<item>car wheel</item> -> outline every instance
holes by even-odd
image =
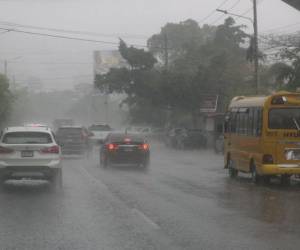
[[[148,168],[150,164],[150,159],[148,158],[146,159],[145,159],[141,165],[143,166],[141,167]]]
[[[6,177],[5,177],[4,173],[0,172],[0,188],[4,188],[4,182],[6,181]]]
[[[280,178],[281,182],[281,185],[287,186],[290,185],[290,176],[288,175],[281,175],[281,180]]]
[[[63,185],[62,169],[60,168],[61,169],[56,169],[55,168],[54,173],[52,177],[52,183],[51,183],[53,188],[56,190],[61,190]]]
[[[253,162],[252,164],[251,171],[251,176],[252,182],[257,184],[260,183],[261,179],[261,177],[257,172],[256,166]]]
[[[104,168],[108,167],[108,160],[104,158],[103,154],[102,157],[100,154],[100,166]]]
[[[234,161],[230,159],[229,158],[228,167],[228,172],[230,177],[233,178],[237,177],[238,173],[238,171],[235,167]]]
[[[271,178],[271,176],[265,175],[267,176],[263,176],[262,179],[264,184],[266,185],[270,184]]]

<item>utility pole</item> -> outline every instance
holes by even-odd
[[[257,95],[259,92],[260,87],[259,84],[259,59],[258,40],[258,31],[257,12],[257,0],[252,0],[253,2],[253,19],[249,17],[233,13],[229,12],[230,11],[220,9],[216,9],[216,11],[221,12],[227,15],[236,16],[236,17],[245,19],[251,21],[251,22],[253,25],[254,32],[253,39],[253,47],[254,67],[254,77],[255,91]]]
[[[258,95],[260,86],[259,85],[259,67],[258,43],[258,33],[257,14],[257,0],[253,0],[253,19],[254,37],[254,72],[254,76],[256,91],[256,95],[257,93]]]

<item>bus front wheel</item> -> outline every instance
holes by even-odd
[[[290,184],[290,175],[281,175],[281,184],[285,186],[291,185]]]

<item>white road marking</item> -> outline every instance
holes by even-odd
[[[139,210],[135,208],[133,208],[132,211],[133,213],[138,215],[148,224],[152,227],[157,230],[158,229],[160,229],[159,225],[158,225],[154,222],[147,216],[142,212]]]
[[[96,178],[91,174],[83,167],[79,167],[80,171],[81,169],[82,171],[88,178],[92,179],[94,183],[100,187],[100,188],[108,190],[107,184],[106,186],[101,180],[100,180]]]

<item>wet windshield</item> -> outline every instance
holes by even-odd
[[[278,109],[271,109],[269,112],[269,128],[272,129],[295,129],[300,130],[300,108],[282,108]]]
[[[33,132],[12,132],[10,133],[6,133],[3,137],[3,138],[2,142],[6,144],[47,144],[52,142],[51,136],[47,133]]]

